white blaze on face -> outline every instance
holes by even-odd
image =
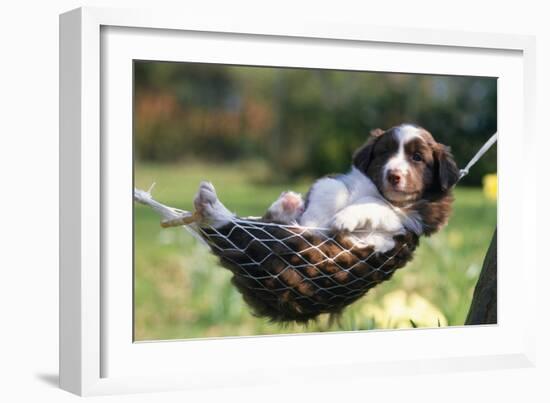
[[[406,179],[410,169],[410,165],[405,152],[405,145],[414,138],[420,137],[420,132],[418,128],[410,125],[403,125],[398,127],[394,133],[394,136],[398,144],[398,148],[397,153],[390,157],[384,167],[383,175],[384,181],[387,185],[388,172],[391,170],[402,175],[402,180],[399,185],[401,187],[406,187]]]

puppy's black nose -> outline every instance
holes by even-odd
[[[390,184],[394,185],[394,186],[399,184],[402,178],[401,174],[399,172],[392,170],[390,170],[387,175],[387,179]]]

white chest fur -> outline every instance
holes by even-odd
[[[393,236],[404,232],[406,224],[409,220],[400,210],[392,206],[385,200],[371,180],[357,169],[353,168],[348,174],[335,178],[324,178],[316,182],[311,189],[307,207],[300,220],[301,225],[312,227],[331,228],[337,231],[354,232],[359,239],[374,246],[377,251],[384,252],[394,247]]]

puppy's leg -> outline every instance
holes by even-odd
[[[331,220],[336,213],[347,205],[349,198],[349,191],[343,182],[332,178],[324,178],[317,181],[312,187],[308,195],[307,207],[300,219],[300,224],[304,226],[315,227],[326,227],[330,224]]]
[[[289,224],[296,223],[304,210],[304,202],[300,194],[290,191],[284,191],[279,197],[270,207],[264,216],[265,220],[277,222],[283,224]]]
[[[199,189],[194,199],[194,205],[197,213],[201,215],[204,220],[215,228],[219,228],[229,222],[236,216],[228,210],[221,202],[218,198],[213,185],[209,182],[201,182]]]
[[[404,227],[398,214],[389,206],[384,202],[375,198],[367,197],[339,211],[334,217],[331,224],[331,228],[337,231],[345,231],[352,232],[359,229],[365,229],[374,232],[387,232],[396,234],[403,231]]]

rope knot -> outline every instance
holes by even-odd
[[[460,169],[459,172],[459,180],[461,179],[469,173],[469,169]]]
[[[477,152],[464,169],[459,170],[459,180],[469,173],[469,169],[486,153],[497,140],[498,133],[494,133]]]

